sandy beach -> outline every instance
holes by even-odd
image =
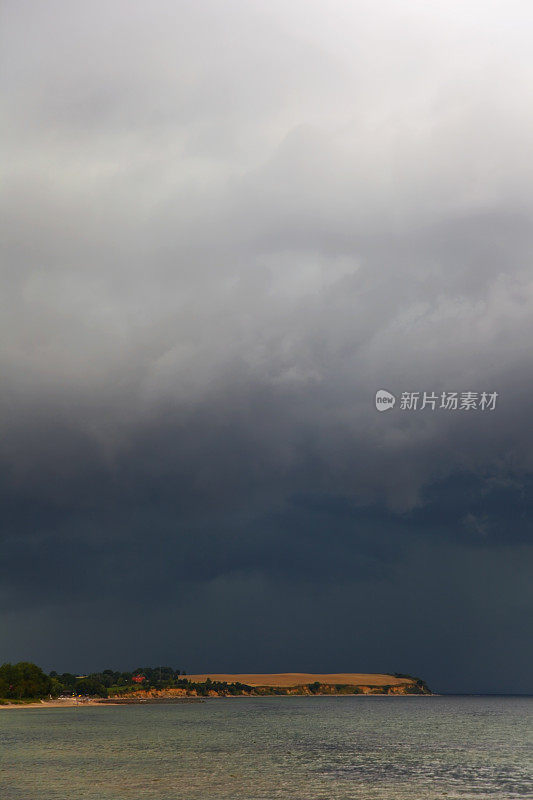
[[[38,709],[53,708],[78,707],[95,706],[101,704],[99,699],[83,699],[69,698],[64,700],[57,699],[51,700],[42,700],[37,702],[25,703],[18,703],[0,704],[0,710],[5,709],[29,709],[40,708]],[[107,705],[112,705],[112,702],[108,702]]]

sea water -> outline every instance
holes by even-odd
[[[331,800],[423,800],[465,798],[533,798],[531,746],[533,699],[502,697],[341,697],[286,697],[211,699],[195,704],[0,710],[0,799],[5,800]]]

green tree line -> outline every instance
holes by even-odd
[[[188,684],[183,671],[167,667],[148,667],[138,668],[130,672],[118,671],[109,669],[86,675],[77,675],[68,672],[60,673],[52,671],[47,675],[41,668],[30,662],[20,662],[15,664],[5,663],[0,666],[0,699],[11,700],[20,700],[39,699],[50,696],[55,697],[65,694],[70,695],[87,695],[105,697],[109,694],[141,688],[167,688],[171,686]]]

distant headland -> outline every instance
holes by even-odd
[[[0,668],[0,706],[29,705],[77,705],[85,703],[138,703],[186,700],[194,698],[246,696],[250,697],[273,696],[354,695],[430,695],[431,691],[423,679],[407,674],[398,673],[206,673],[189,675],[184,671],[166,667],[142,667],[129,672],[122,672],[109,669],[84,675],[52,671],[48,674],[32,662],[20,662],[16,664],[5,663]]]
[[[260,694],[272,692],[261,690],[276,690],[271,693],[288,694],[431,694],[426,682],[418,678],[407,674],[363,673],[255,673],[235,674],[207,673],[187,676],[190,681],[201,683],[246,685],[253,691]]]

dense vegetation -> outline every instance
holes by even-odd
[[[0,668],[0,698],[19,701],[31,698],[43,697],[53,693],[55,689],[53,680],[48,676],[37,666],[29,662],[20,662],[16,664],[4,663]]]
[[[20,662],[16,664],[4,663],[0,668],[0,699],[12,701],[20,701],[65,695],[86,695],[103,697],[140,688],[158,689],[176,685],[183,682],[182,673],[169,667],[140,668],[130,672],[120,672],[107,669],[102,672],[79,676],[69,673],[60,674],[53,670],[48,676],[37,666],[29,662]]]
[[[111,695],[120,694],[138,689],[161,689],[184,684],[183,672],[169,667],[153,667],[137,668],[131,672],[106,669],[101,672],[89,674],[85,676],[76,676],[70,673],[59,674],[53,670],[49,676],[58,683],[63,694],[78,694],[104,697]]]

